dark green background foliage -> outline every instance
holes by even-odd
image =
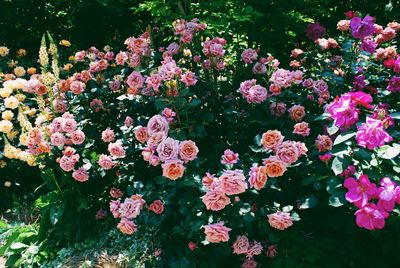
[[[400,6],[400,1],[380,0],[351,0],[347,1],[327,0],[287,0],[283,1],[251,0],[215,0],[211,1],[193,0],[155,0],[151,1],[135,0],[56,0],[52,1],[38,0],[0,0],[0,44],[6,44],[14,49],[24,47],[35,55],[40,42],[41,34],[47,29],[58,38],[71,40],[74,46],[79,49],[85,49],[91,46],[102,47],[108,44],[120,44],[125,37],[139,34],[148,25],[161,27],[177,18],[191,18],[196,17],[225,31],[229,28],[238,35],[248,35],[249,39],[279,58],[284,59],[294,45],[305,39],[304,31],[307,24],[314,20],[320,22],[329,29],[335,29],[338,18],[343,18],[343,13],[350,9],[375,16],[380,20],[385,20],[389,21],[395,19]]]

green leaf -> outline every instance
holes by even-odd
[[[335,174],[336,175],[340,174],[342,173],[344,169],[343,164],[343,158],[339,157],[335,157],[333,161],[332,162],[332,167],[331,167]]]
[[[11,249],[16,250],[14,249],[19,249],[28,247],[29,246],[20,242],[14,242],[16,243],[12,243],[10,246]]]
[[[314,208],[316,206],[317,202],[317,198],[313,195],[306,197],[303,201],[299,208],[302,209]]]
[[[330,117],[330,114],[328,113],[324,113],[320,115],[313,120],[315,121],[319,121],[324,120]]]
[[[400,146],[392,146],[394,147],[389,146],[384,152],[381,156],[384,159],[392,159],[399,155],[400,153]]]
[[[333,144],[333,145],[337,145],[346,141],[350,139],[357,134],[354,132],[344,132],[346,133],[342,133],[337,136]]]
[[[398,113],[394,113],[390,114],[391,117],[395,119],[400,120],[400,112],[396,112]]]
[[[337,126],[332,124],[332,126],[329,126],[327,129],[328,134],[331,135],[335,134],[339,129]]]
[[[333,207],[339,207],[345,204],[346,201],[344,195],[345,195],[343,191],[336,191],[330,196],[329,201],[329,205]]]

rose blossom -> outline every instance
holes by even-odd
[[[305,108],[303,106],[299,105],[294,105],[288,110],[289,112],[289,117],[293,120],[297,122],[300,122],[303,118],[305,115]]]
[[[67,118],[63,119],[61,124],[62,128],[63,131],[66,132],[70,133],[74,131],[75,130],[77,126],[77,122],[72,118]]]
[[[196,75],[192,72],[189,71],[185,73],[181,76],[181,80],[186,86],[187,87],[195,85],[197,82]]]
[[[163,172],[163,176],[168,178],[172,180],[175,180],[182,177],[184,173],[185,169],[184,165],[183,167],[183,162],[179,160],[170,160],[162,164]]]
[[[232,246],[233,248],[233,253],[236,254],[243,254],[247,253],[249,246],[249,242],[248,238],[244,235],[241,235],[237,236],[236,240],[233,244]]]
[[[142,202],[139,200],[134,200],[131,198],[126,198],[124,202],[120,205],[119,212],[122,218],[132,219],[137,217],[139,215],[142,208]]]
[[[266,169],[266,173],[268,177],[279,177],[283,175],[287,169],[286,166],[287,164],[279,159],[279,158],[275,156],[271,156],[263,161]]]
[[[226,165],[230,165],[235,164],[238,162],[239,158],[239,154],[234,152],[231,150],[230,149],[226,149],[224,152],[223,157],[222,155],[221,163]]]
[[[113,198],[120,198],[122,197],[124,193],[120,189],[113,187],[110,190],[110,196]]]
[[[299,149],[298,148],[294,142],[290,141],[285,141],[283,142],[277,146],[276,150],[276,154],[279,158],[281,160],[289,165],[297,161],[300,155]]]
[[[284,136],[282,136],[281,132],[277,130],[268,130],[267,132],[263,133],[261,140],[261,143],[265,149],[275,150],[278,145],[283,142]]]
[[[169,124],[166,118],[160,115],[154,115],[148,122],[147,129],[149,136],[153,136],[155,134],[163,133],[166,137],[168,134],[169,128]]]
[[[268,221],[271,227],[281,230],[284,230],[293,225],[293,221],[289,213],[281,212],[282,211],[278,211],[276,212],[268,215]]]
[[[76,163],[76,161],[71,157],[65,155],[60,158],[60,163],[59,161],[60,166],[64,171],[68,172],[73,170]]]
[[[197,244],[194,242],[192,241],[188,243],[188,248],[192,251],[193,251],[197,248]]]
[[[82,144],[83,143],[85,139],[85,135],[83,131],[79,130],[76,130],[72,132],[70,138],[71,136],[72,143],[76,145]]]
[[[256,268],[257,266],[257,262],[252,258],[246,258],[244,262],[242,263],[241,268]]]
[[[324,152],[332,150],[332,147],[333,143],[330,137],[326,135],[318,135],[316,141],[315,140],[316,146],[319,152]]]
[[[147,128],[142,126],[139,126],[134,132],[135,138],[141,143],[145,143],[148,139],[149,138],[148,135]]]
[[[74,179],[80,182],[84,182],[88,180],[89,176],[89,174],[87,170],[85,168],[81,167],[74,171],[72,175]]]
[[[280,117],[284,115],[286,110],[286,104],[281,102],[275,103],[274,101],[272,104],[271,102],[270,108],[271,114],[277,117]]]
[[[374,148],[383,146],[384,144],[392,141],[393,139],[384,129],[383,124],[381,120],[374,119],[370,117],[367,117],[366,122],[361,125],[358,130],[356,134],[356,139],[359,146],[373,150]]]
[[[268,247],[266,252],[266,256],[270,258],[274,258],[277,254],[277,247],[276,245],[272,245]]]
[[[317,23],[312,23],[307,26],[306,35],[309,39],[314,40],[315,40],[324,36],[326,32],[326,30],[320,23],[316,22]]]
[[[111,169],[114,165],[114,163],[110,156],[109,156],[102,154],[99,157],[98,163],[103,169],[107,170]]]
[[[258,242],[254,241],[250,243],[248,250],[246,253],[246,258],[253,258],[253,256],[256,256],[261,254],[263,249],[263,247],[260,242]]]
[[[249,173],[249,181],[250,187],[254,188],[258,190],[259,190],[264,187],[268,178],[266,172],[266,167],[264,166],[260,166],[260,168],[257,164],[253,164]]]
[[[229,239],[229,233],[232,229],[225,226],[224,227],[224,222],[220,222],[213,224],[209,224],[205,226],[204,226],[206,238],[210,243],[214,243],[227,242]]]
[[[220,185],[219,185],[221,190],[228,195],[233,195],[243,193],[247,188],[246,179],[244,175],[242,170],[236,170],[227,170],[219,177]]]
[[[131,235],[137,231],[137,227],[134,222],[127,219],[126,218],[122,218],[120,222],[117,226],[118,229],[123,233],[129,235]]]
[[[187,141],[184,141],[179,144],[179,155],[182,160],[186,163],[195,159],[196,159],[197,155],[199,151],[198,148],[194,142],[190,140],[185,140]]]
[[[115,135],[114,131],[108,128],[107,129],[103,131],[101,137],[102,135],[101,139],[102,137],[103,142],[111,142],[115,140]]]
[[[206,206],[207,210],[219,211],[226,207],[227,205],[231,203],[230,198],[226,196],[224,192],[220,190],[212,190],[210,191],[209,191],[203,196],[201,198],[203,202]]]
[[[378,208],[375,204],[371,203],[370,203],[356,211],[355,213],[356,217],[356,222],[358,226],[364,228],[368,230],[380,229],[384,229],[383,228],[385,224],[385,219],[388,218],[389,214],[385,211]]]
[[[83,83],[79,81],[73,81],[70,86],[71,91],[76,95],[78,95],[84,92],[86,85]]]
[[[162,201],[160,200],[155,200],[154,202],[150,204],[149,209],[151,211],[155,213],[156,214],[162,214],[164,210],[164,205]]]
[[[179,141],[175,140],[171,138],[165,138],[157,147],[157,152],[159,157],[161,161],[165,161],[177,159],[179,151]]]
[[[122,145],[122,142],[120,141],[116,141],[118,142],[110,143],[109,142],[108,149],[108,150],[112,156],[120,158],[125,157],[125,151]]]
[[[250,48],[245,50],[244,50],[241,55],[241,59],[246,63],[249,64],[256,60],[257,60],[258,55],[255,49]]]
[[[119,210],[120,206],[120,201],[118,200],[112,200],[112,202],[111,200],[109,204],[110,210],[110,211],[113,215],[114,218],[119,218],[120,216]]]
[[[65,144],[66,140],[65,136],[62,134],[58,132],[51,134],[50,138],[51,142],[52,145],[55,146],[63,146]]]
[[[129,87],[130,88],[134,89],[138,89],[142,88],[144,83],[144,79],[142,75],[139,72],[135,71],[134,70],[127,78],[126,83]]]
[[[308,123],[306,122],[301,122],[296,124],[295,123],[293,133],[299,135],[303,136],[304,137],[309,136],[310,132],[310,128],[308,127]]]

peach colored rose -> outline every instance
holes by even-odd
[[[185,169],[184,165],[183,167],[183,162],[179,160],[170,160],[172,161],[168,161],[163,164],[162,163],[163,172],[163,176],[168,178],[172,180],[175,180],[182,177],[184,173]]]
[[[287,169],[286,167],[286,163],[280,160],[278,157],[274,156],[270,156],[270,157],[264,160],[264,164],[266,169],[267,176],[270,177],[279,177],[283,175]]]
[[[120,222],[117,226],[118,229],[123,233],[129,235],[131,235],[137,231],[137,228],[134,222],[129,220],[125,218],[122,218]]]
[[[289,213],[285,213],[280,211],[275,212],[277,213],[269,214],[268,217],[268,221],[271,227],[281,230],[284,230],[293,225],[293,221]]]
[[[149,137],[148,135],[147,128],[142,126],[139,126],[134,132],[135,138],[141,143],[143,143],[147,141]]]
[[[348,30],[350,25],[350,21],[348,20],[340,20],[337,24],[337,29],[341,31],[346,31]]]
[[[267,167],[263,166],[258,167],[256,163],[251,169],[249,173],[249,182],[250,186],[258,190],[259,190],[264,187],[268,178],[266,172],[266,168]]]
[[[194,142],[190,140],[186,140],[186,141],[181,142],[179,146],[179,155],[182,160],[186,163],[195,159],[196,159],[197,155],[199,151],[198,148]]]
[[[211,189],[211,187],[215,179],[216,179],[214,174],[211,174],[207,172],[205,176],[202,179],[202,183],[206,188]]]
[[[242,170],[236,170],[238,169],[234,170],[226,170],[219,178],[219,186],[222,191],[228,195],[234,195],[239,194],[244,192],[247,188],[246,180]]]
[[[216,190],[210,190],[212,191],[208,191],[204,196],[200,197],[208,210],[218,211],[223,209],[224,208],[229,204],[230,204],[230,198],[226,196],[224,192]]]
[[[283,142],[284,136],[282,136],[281,132],[277,130],[269,130],[263,134],[262,137],[261,142],[264,148],[266,149],[275,150],[278,145]]]
[[[110,196],[113,198],[120,198],[122,197],[124,193],[120,189],[113,187],[110,190]]]
[[[292,141],[284,141],[277,147],[276,152],[276,156],[281,160],[289,165],[297,161],[300,155],[299,149],[298,148],[296,144]]]
[[[316,140],[316,146],[319,152],[324,152],[332,150],[332,147],[333,143],[330,137],[326,135],[318,135],[318,136]]]
[[[288,110],[289,112],[289,117],[293,120],[299,122],[302,120],[305,115],[305,108],[303,106],[299,105],[294,105]]]
[[[220,222],[213,224],[209,224],[205,226],[204,226],[206,238],[210,243],[214,243],[227,242],[229,239],[229,233],[232,229],[225,226],[224,227],[224,222]]]
[[[249,242],[248,238],[244,235],[239,235],[236,240],[233,244],[232,246],[233,248],[233,253],[236,254],[243,254],[247,253],[249,246]]]

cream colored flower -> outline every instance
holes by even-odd
[[[17,66],[14,70],[14,74],[19,77],[24,76],[26,73],[25,69],[23,67],[19,66]]]
[[[23,102],[26,98],[27,97],[23,94],[16,94],[15,96],[18,100],[19,102]]]
[[[14,113],[12,111],[8,110],[4,111],[2,113],[2,119],[6,120],[10,120],[8,121],[12,120],[12,119],[14,115]]]
[[[26,50],[21,48],[22,49],[18,49],[17,52],[17,56],[19,57],[23,57],[27,55],[27,51]]]
[[[4,100],[4,104],[6,108],[10,109],[14,109],[18,107],[19,103],[18,99],[16,97],[12,96],[9,97],[8,97]]]
[[[18,149],[13,146],[9,144],[6,144],[4,148],[4,156],[7,158],[12,159],[16,158],[16,157],[18,153]]]
[[[10,96],[12,93],[13,92],[11,88],[5,87],[6,88],[1,88],[0,91],[0,95],[2,98],[6,98]]]
[[[18,135],[18,131],[14,130],[11,131],[7,133],[7,138],[10,140],[14,140],[17,135]]]
[[[8,120],[4,120],[0,121],[0,132],[6,133],[6,134],[10,132],[12,130],[13,126],[12,122]]]
[[[29,138],[27,133],[22,133],[19,137],[19,141],[20,145],[27,146],[28,144],[28,140]]]
[[[9,49],[7,47],[3,46],[1,46],[0,49],[0,56],[4,57],[8,55],[9,53]]]
[[[4,160],[0,160],[0,168],[4,168],[7,164]]]

